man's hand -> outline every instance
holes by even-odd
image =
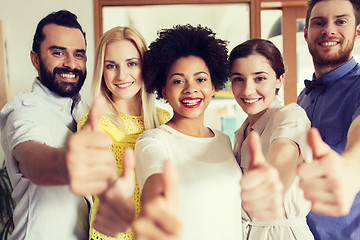
[[[140,240],[174,240],[179,239],[181,225],[175,216],[178,208],[177,178],[177,172],[174,165],[171,161],[166,161],[164,164],[164,168],[162,178],[164,189],[164,195],[156,197],[144,205],[141,216],[134,221],[133,227],[135,234],[135,239]]]
[[[300,186],[304,191],[305,198],[312,202],[312,211],[316,213],[323,214],[330,216],[343,216],[349,213],[350,210],[357,193],[359,191],[354,183],[356,179],[354,175],[354,171],[348,163],[348,160],[343,157],[330,148],[322,139],[317,129],[313,128],[308,131],[308,143],[313,153],[313,162],[309,163],[304,163],[298,167],[298,175],[300,178]]]
[[[93,225],[96,230],[108,236],[115,237],[121,232],[126,232],[129,228],[135,216],[135,209],[132,197],[135,186],[135,176],[134,167],[135,157],[132,149],[125,149],[123,157],[123,171],[120,177],[118,177],[114,183],[99,196],[100,203],[98,209]]]
[[[251,155],[251,160],[250,165],[247,171],[243,176],[240,182],[241,187],[242,207],[248,213],[252,219],[263,220],[275,219],[284,216],[283,199],[283,186],[279,177],[278,171],[267,162],[263,154],[259,135],[253,130],[248,137],[249,139],[249,143],[248,147]]]
[[[85,195],[93,195],[101,193],[111,185],[113,184],[117,177],[117,168],[114,153],[110,150],[111,138],[105,133],[98,132],[98,127],[105,105],[105,98],[96,98],[92,104],[88,119],[81,131],[70,136],[68,140],[68,150],[66,155],[66,159],[71,190],[76,194],[84,196]]]

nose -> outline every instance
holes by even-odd
[[[251,93],[252,95],[255,91],[255,85],[254,81],[248,80],[246,80],[244,86],[243,92],[245,96],[251,96]]]
[[[64,66],[69,68],[71,69],[75,69],[76,67],[76,60],[75,56],[74,56],[70,54],[68,56],[67,54],[64,64]]]
[[[198,92],[198,88],[197,84],[192,82],[193,81],[186,81],[184,92],[187,93],[194,93]]]
[[[334,35],[335,33],[335,26],[333,24],[329,23],[327,24],[326,24],[323,30],[323,35],[328,36]]]
[[[118,78],[121,80],[126,80],[129,74],[129,72],[127,68],[128,67],[123,66],[119,66],[118,71]]]

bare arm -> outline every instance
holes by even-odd
[[[81,131],[71,135],[67,140],[67,144],[66,148],[53,148],[37,142],[31,141],[21,143],[14,149],[13,154],[14,158],[18,161],[20,170],[24,176],[28,178],[34,183],[38,185],[47,186],[66,185],[70,184],[71,190],[78,195],[89,195],[101,193],[117,178],[117,169],[114,155],[110,149],[111,139],[108,135],[97,131],[98,125],[104,108],[105,100],[101,99],[95,99],[90,112],[88,120]]]
[[[348,164],[351,165],[351,169],[355,172],[351,173],[358,178],[357,179],[356,183],[358,183],[358,188],[360,191],[360,175],[358,174],[360,171],[360,157],[359,159],[360,153],[360,116],[358,116],[351,124],[348,132],[347,143],[345,150],[342,155],[343,157],[344,158],[348,160]]]
[[[280,138],[275,140],[271,143],[268,158],[268,162],[274,167],[278,170],[280,179],[284,186],[284,193],[288,190],[292,184],[295,178],[297,165],[299,154],[299,149],[297,144],[293,141],[289,139],[284,138]]]
[[[69,183],[69,179],[67,171],[66,162],[66,150],[62,148],[57,149],[37,142],[32,141],[28,141],[20,144],[14,149],[13,154],[14,158],[18,161],[20,170],[24,176],[28,178],[34,183],[38,185],[48,186],[53,185],[65,185]]]

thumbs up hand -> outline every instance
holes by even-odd
[[[259,135],[254,130],[248,135],[249,143],[248,147],[251,157],[250,165],[248,169],[242,177],[240,183],[241,187],[242,207],[248,213],[252,219],[264,220],[275,219],[284,216],[283,199],[283,186],[279,177],[278,171],[267,162],[263,154]]]
[[[81,131],[71,135],[68,139],[67,146],[66,160],[68,172],[70,187],[74,193],[82,196],[89,195],[93,195],[101,193],[111,185],[117,177],[117,168],[114,154],[109,148],[112,141],[110,137],[106,134],[98,131],[98,127],[105,105],[105,99],[100,97],[95,99],[91,107],[88,118]]]
[[[177,172],[174,164],[168,160],[164,162],[162,178],[162,182],[164,187],[164,191],[163,195],[159,195],[143,205],[141,216],[134,221],[133,226],[135,234],[135,239],[140,240],[174,240],[179,239],[181,225],[175,216],[178,208],[177,178]]]
[[[297,173],[300,178],[300,187],[303,189],[305,198],[312,202],[312,211],[316,213],[323,214],[330,216],[342,216],[348,214],[358,191],[355,184],[356,179],[352,173],[353,171],[348,164],[348,160],[343,157],[330,148],[322,139],[317,129],[313,128],[308,131],[308,143],[313,153],[313,162],[309,163],[304,163],[298,167]]]
[[[124,150],[123,161],[123,171],[120,177],[115,180],[113,184],[108,187],[103,193],[99,195],[100,204],[99,204],[97,212],[93,225],[96,230],[108,236],[115,237],[121,232],[126,232],[129,228],[135,216],[135,207],[132,198],[135,187],[135,174],[134,169],[135,157],[132,149],[129,148]]]

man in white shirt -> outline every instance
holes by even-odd
[[[38,72],[38,76],[34,81],[32,91],[18,94],[0,111],[2,146],[5,152],[5,162],[14,191],[12,195],[15,202],[15,208],[13,216],[15,227],[10,239],[65,239],[69,240],[88,239],[88,218],[90,203],[86,198],[72,194],[74,192],[80,195],[95,194],[97,189],[103,190],[110,182],[109,177],[116,178],[115,158],[109,148],[111,140],[106,134],[97,133],[94,128],[80,133],[72,134],[76,129],[77,121],[88,108],[81,100],[79,92],[86,78],[86,45],[85,34],[77,20],[77,16],[68,11],[62,10],[50,14],[41,20],[37,27],[33,42],[33,48],[30,54],[32,63]],[[91,168],[84,169],[84,174],[88,174],[87,183],[92,184],[91,178],[96,178],[97,188],[93,188],[89,193],[86,188],[78,189],[73,189],[72,184],[76,176],[68,171],[75,163],[87,161],[92,167],[96,167],[100,159],[105,173],[113,170],[114,174],[104,174],[104,178],[90,174]],[[83,163],[82,167],[87,168]]]

